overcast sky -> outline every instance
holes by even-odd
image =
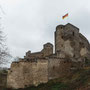
[[[4,13],[3,14],[1,8],[0,10],[0,14],[2,17],[2,25],[4,28],[3,32],[4,30],[5,35],[7,35],[7,45],[9,49],[11,54],[15,57],[17,56],[22,57],[24,56],[26,51],[31,50],[32,52],[36,52],[41,50],[43,48],[43,44],[50,42],[54,44],[54,32],[57,25],[62,24],[71,23],[79,28],[80,28],[80,32],[87,37],[90,42],[90,0],[0,0],[0,4],[2,8]],[[67,13],[69,13],[69,17],[63,20],[62,21],[62,16],[66,14]]]

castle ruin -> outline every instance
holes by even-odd
[[[23,88],[34,85],[36,86],[40,84],[41,83],[47,83],[49,80],[61,77],[65,75],[66,74],[68,75],[71,71],[78,68],[78,69],[83,67],[84,65],[85,59],[90,57],[90,45],[87,39],[79,32],[79,28],[78,28],[73,25],[69,23],[65,25],[59,25],[56,27],[55,36],[55,53],[53,53],[53,45],[51,43],[47,43],[43,45],[43,49],[39,52],[33,53],[31,53],[31,51],[26,52],[26,55],[21,59],[17,62],[12,62],[10,70],[8,71],[7,86],[7,87],[12,88]]]

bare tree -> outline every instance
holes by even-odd
[[[0,17],[0,67],[2,64],[6,64],[8,62],[7,58],[9,57],[7,56],[10,56],[8,52],[8,49],[6,45],[5,46],[6,35],[5,37],[2,30],[3,28],[1,25],[1,21],[2,17],[1,15]],[[1,10],[0,15],[2,14],[1,13],[4,14],[4,12],[0,4],[0,10]]]

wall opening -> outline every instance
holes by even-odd
[[[74,31],[73,33],[73,37],[75,35]]]
[[[53,69],[55,69],[55,66],[53,66]]]
[[[60,28],[63,29],[63,27]]]
[[[63,36],[60,37],[63,39]]]

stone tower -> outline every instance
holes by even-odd
[[[47,43],[43,45],[43,50],[40,52],[42,52],[44,57],[47,56],[54,54],[53,53],[53,45],[51,43]]]
[[[30,51],[26,52],[26,55],[18,61],[16,62],[12,62],[10,70],[8,71],[7,82],[7,87],[12,88],[16,88],[16,89],[20,88],[24,88],[26,87],[35,85],[36,86],[40,84],[41,83],[45,83],[52,79],[59,78],[63,76],[72,72],[72,70],[77,70],[85,66],[85,61],[89,60],[90,58],[90,44],[86,38],[80,33],[79,34],[79,29],[73,25],[69,23],[65,25],[59,25],[56,27],[55,36],[55,53],[53,53],[53,45],[51,43],[47,43],[43,45],[43,49],[39,52],[30,53],[32,52]]]
[[[71,24],[69,23],[65,25],[59,25],[56,27],[55,36],[55,53],[59,52],[63,52],[70,57],[74,57],[77,58],[80,56],[79,49],[79,29]]]

